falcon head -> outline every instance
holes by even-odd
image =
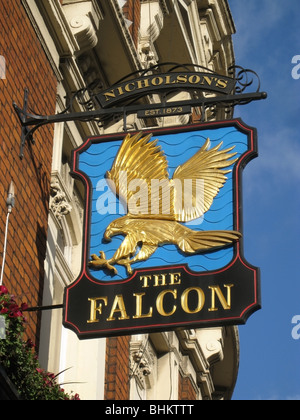
[[[110,223],[106,230],[104,234],[104,239],[109,242],[110,242],[112,237],[118,235],[123,235],[128,233],[126,227],[130,221],[127,216],[126,216],[119,218]]]

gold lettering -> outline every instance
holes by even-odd
[[[187,83],[187,75],[178,75],[177,78],[177,83]]]
[[[195,287],[197,288],[192,288],[186,289],[183,293],[181,297],[181,304],[182,308],[186,313],[191,314],[195,314],[199,312],[203,309],[205,302],[205,297],[204,293],[202,289]],[[189,295],[192,291],[196,291],[198,295],[198,302],[197,306],[194,310],[190,309],[188,301],[189,299]]]
[[[201,79],[199,75],[194,75],[190,76],[188,80],[189,82],[189,83],[193,84],[197,84],[200,83]]]
[[[154,278],[155,282],[154,287],[164,286],[168,285],[166,283],[166,275],[162,274],[158,275],[154,275]]]
[[[168,284],[173,285],[180,285],[181,283],[181,273],[170,273],[170,283]]]
[[[114,303],[113,303],[109,318],[108,317],[107,321],[115,321],[115,317],[114,316],[117,311],[118,314],[118,311],[121,315],[121,316],[117,318],[121,321],[130,319],[127,314],[123,297],[122,295],[117,295],[115,298]]]
[[[173,290],[168,290],[161,292],[157,298],[156,304],[157,310],[159,314],[165,317],[172,316],[176,311],[178,306],[174,305],[172,311],[168,313],[167,313],[164,308],[164,299],[167,294],[172,294],[175,300],[176,298],[177,300],[177,290],[171,291]]]
[[[128,92],[133,92],[131,91],[135,90],[135,84],[133,83],[129,83],[125,86],[125,90]],[[131,85],[132,87],[132,88],[130,87]]]
[[[212,84],[212,80],[213,82],[214,77],[211,77],[211,78],[207,76],[203,76],[204,79],[209,86],[213,85]]]
[[[122,94],[123,96],[125,92],[124,92],[122,87],[121,86],[116,89],[118,90],[120,97]]]
[[[106,101],[108,101],[112,98],[116,98],[116,96],[114,90],[113,90],[110,92],[104,93],[104,94]]]
[[[97,318],[97,313],[99,313],[99,315],[102,315],[102,306],[104,302],[104,304],[106,307],[108,303],[108,298],[106,297],[101,297],[97,298],[89,298],[88,301],[91,302],[90,307],[90,320],[87,321],[87,323],[96,323],[100,321]],[[104,301],[98,305],[100,306],[97,306],[97,304],[100,301]]]
[[[169,84],[175,84],[176,82],[176,80],[172,80],[170,75],[167,75],[166,78],[166,82],[164,83]]]
[[[132,317],[134,318],[132,319],[140,319],[147,318],[151,318],[153,314],[153,309],[151,306],[148,314],[142,314],[142,310],[143,298],[145,295],[145,293],[136,293],[135,292],[134,297],[136,297],[136,315]]]
[[[222,79],[218,79],[216,86],[224,89],[227,87],[228,83],[228,81]]]
[[[146,275],[148,276],[140,276],[140,281],[143,281],[143,286],[141,287],[145,288],[149,288],[150,287],[148,281],[149,283],[149,279],[150,281],[152,277],[151,275]]]
[[[211,307],[208,312],[214,312],[219,310],[216,306],[215,297],[216,294],[224,310],[230,310],[231,308],[231,288],[235,286],[232,284],[229,285],[224,285],[225,288],[227,288],[227,301],[225,298],[219,286],[209,286],[209,290],[210,288],[212,292],[211,295]]]
[[[157,86],[162,85],[164,83],[164,79],[161,77],[156,77],[151,80],[152,85]]]
[[[149,80],[150,79],[145,79],[141,80],[138,80],[137,83],[137,87],[138,89],[142,89],[145,88],[150,87]]]

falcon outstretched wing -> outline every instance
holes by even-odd
[[[157,144],[158,140],[151,141],[152,133],[144,137],[142,132],[132,136],[128,134],[123,141],[110,171],[107,171],[106,176],[109,184],[114,192],[117,194],[123,205],[128,206],[128,212],[134,214],[130,205],[130,201],[136,193],[140,194],[138,209],[140,215],[151,215],[151,181],[156,180],[160,181],[165,180],[169,186],[168,163],[165,154]]]
[[[216,147],[209,149],[210,145],[210,141],[208,138],[202,148],[190,159],[182,165],[177,168],[173,176],[173,181],[175,190],[174,205],[175,220],[181,222],[188,222],[198,218],[208,211],[212,204],[214,199],[224,185],[227,179],[226,174],[231,172],[231,170],[224,170],[235,163],[238,159],[232,159],[237,153],[230,153],[234,147],[223,150],[220,150],[223,142],[219,143]]]

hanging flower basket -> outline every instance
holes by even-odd
[[[47,372],[40,367],[34,345],[31,340],[23,341],[23,335],[25,331],[26,319],[22,313],[27,309],[27,304],[18,305],[13,296],[9,294],[6,286],[0,286],[0,365],[5,372],[4,374],[16,389],[20,399],[25,400],[79,400],[78,393],[73,396],[66,393],[57,382],[58,376],[51,373]]]

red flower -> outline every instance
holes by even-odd
[[[22,303],[21,306],[21,311],[26,311],[28,309],[28,305],[26,303]]]
[[[22,313],[19,311],[14,311],[9,314],[9,318],[15,318],[22,317]]]
[[[7,308],[2,308],[0,312],[0,314],[2,314],[3,315],[8,313],[9,312]]]
[[[19,310],[19,306],[17,304],[13,303],[8,307],[10,308],[8,308],[11,312],[15,312],[15,311]]]
[[[3,295],[9,294],[8,293],[8,289],[4,286],[0,286],[0,296]]]

